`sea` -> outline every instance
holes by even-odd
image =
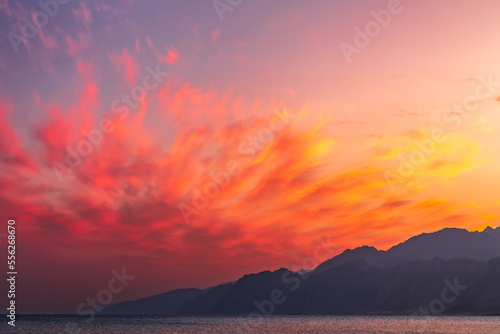
[[[139,333],[194,333],[198,334],[211,333],[327,333],[352,334],[380,334],[413,333],[442,334],[460,333],[467,334],[500,334],[500,316],[483,317],[479,316],[442,316],[438,317],[430,316],[278,316],[249,318],[234,316],[190,317],[152,316],[102,316],[91,319],[74,316],[48,315],[31,315],[17,317],[14,327],[8,325],[6,318],[0,328],[0,333],[34,333],[38,334],[49,333],[109,334],[116,333],[134,334]]]

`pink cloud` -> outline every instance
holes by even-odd
[[[216,29],[211,32],[211,37],[213,42],[216,42],[218,38],[220,35],[220,30]]]
[[[126,47],[120,55],[109,53],[108,52],[108,56],[117,70],[119,72],[123,74],[125,78],[127,83],[130,84],[134,83],[137,73],[137,67],[135,59],[129,54]]]

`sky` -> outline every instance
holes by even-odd
[[[500,226],[500,135],[500,47],[494,38],[500,29],[499,1],[322,1],[276,0],[112,1],[44,0],[40,3],[1,0],[0,11],[0,217],[6,232],[8,219],[16,219],[18,313],[75,313],[78,305],[107,287],[115,269],[135,277],[111,302],[141,298],[179,288],[204,288],[237,279],[245,274],[282,268],[310,269],[317,263],[347,249],[368,244],[384,250],[417,234],[454,226],[472,231]],[[329,256],[305,262],[326,245]],[[7,257],[6,233],[0,237],[0,256]]]

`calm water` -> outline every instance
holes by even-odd
[[[269,333],[335,333],[350,334],[435,333],[500,334],[500,317],[428,317],[418,316],[414,317],[366,316],[279,316],[262,319],[248,320],[248,318],[228,317],[118,317],[96,318],[86,324],[83,318],[58,316],[29,316],[16,320],[16,328],[2,324],[0,328],[0,333],[82,333],[128,333],[132,334],[139,333]],[[74,331],[65,329],[73,325]]]

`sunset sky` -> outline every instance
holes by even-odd
[[[39,3],[2,0],[0,6],[0,217],[6,233],[8,218],[17,222],[19,313],[74,312],[78,304],[107,286],[113,268],[137,277],[112,302],[140,298],[174,289],[192,287],[202,288],[237,279],[247,273],[301,266],[324,239],[337,252],[363,245],[386,249],[414,235],[451,226],[475,230],[500,226],[500,45],[496,34],[500,32],[500,2],[494,0],[468,1],[341,1],[255,0],[137,1],[51,1],[45,12]],[[0,257],[6,258],[5,238],[0,241]],[[345,45],[357,49],[346,55]]]

